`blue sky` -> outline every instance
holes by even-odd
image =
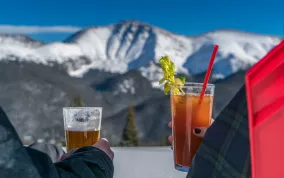
[[[0,32],[24,33],[41,40],[50,41],[63,40],[78,29],[90,26],[105,25],[128,19],[133,20],[137,20],[155,25],[175,33],[187,35],[195,35],[218,29],[234,29],[257,33],[272,35],[283,36],[284,32],[284,0],[278,0],[260,1],[240,0],[171,0],[173,1],[149,0],[73,0],[64,1],[58,0],[50,0],[46,1],[40,0],[2,0],[0,8]]]

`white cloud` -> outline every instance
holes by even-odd
[[[72,33],[82,29],[81,27],[69,26],[23,26],[5,25],[0,25],[0,33],[19,34],[27,34],[46,33]]]

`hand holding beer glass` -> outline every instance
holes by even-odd
[[[96,142],[100,140],[101,119],[102,117],[102,108],[100,107],[65,107],[67,108],[63,108],[64,124],[66,143],[66,150],[68,151],[75,148],[80,148],[86,146],[91,146],[95,144]]]

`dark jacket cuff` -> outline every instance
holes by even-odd
[[[92,164],[93,163],[97,164],[98,167],[100,167],[100,169],[104,170],[104,171],[107,175],[107,177],[113,177],[114,169],[113,162],[107,154],[103,151],[98,148],[91,146],[87,146],[80,148],[74,152],[70,158],[76,156],[77,158],[77,156],[81,157],[82,156],[84,157],[84,161]]]

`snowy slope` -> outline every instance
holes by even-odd
[[[185,178],[188,173],[178,171],[174,168],[173,151],[168,147],[134,147],[136,148],[128,147],[111,147],[115,155],[114,158],[114,178]],[[66,151],[65,147],[62,148]]]
[[[170,147],[139,147],[137,148],[113,148],[114,154],[115,154],[114,163],[115,170],[114,174],[114,178],[185,178],[187,174],[183,172],[177,171],[174,167],[173,153]]]
[[[131,69],[139,68],[144,76],[150,77],[156,86],[156,73],[160,71],[157,65],[148,62],[153,61],[155,64],[162,55],[169,55],[176,64],[178,72],[193,75],[201,73],[205,71],[212,51],[213,45],[217,43],[220,47],[217,56],[213,71],[214,76],[220,78],[224,78],[242,69],[246,69],[264,56],[269,50],[280,42],[280,38],[226,30],[210,32],[196,37],[190,37],[174,34],[153,26],[136,21],[123,21],[119,23],[101,27],[91,27],[78,32],[63,42],[52,43],[48,44],[40,44],[39,42],[30,40],[26,42],[10,36],[0,36],[0,60],[11,60],[30,61],[50,65],[55,63],[64,65],[68,72],[72,76],[81,77],[92,68],[115,73],[123,73]]]

